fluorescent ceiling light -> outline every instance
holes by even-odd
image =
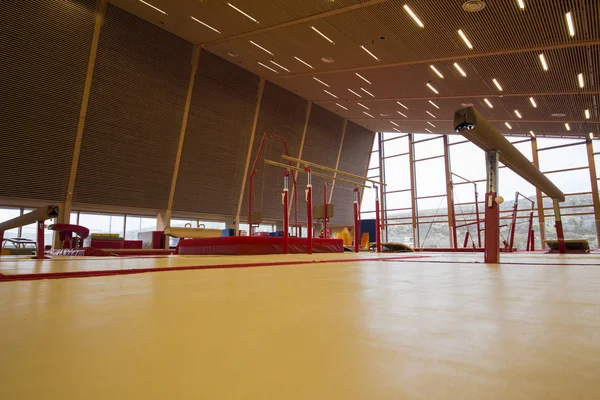
[[[297,57],[294,57],[296,60],[307,66],[312,69],[314,69],[314,67],[309,64],[301,59]]]
[[[288,72],[292,72],[290,70],[283,66],[272,60],[270,60],[271,63]]]
[[[425,112],[434,118],[437,118],[435,115],[428,111]]]
[[[473,47],[471,43],[464,33],[463,34],[462,30],[458,30],[458,33],[469,49],[473,49]]]
[[[272,52],[263,47],[251,40],[249,42],[260,49],[268,53],[268,54],[275,55]]]
[[[379,58],[377,57],[370,51],[365,47],[362,45],[360,45],[360,49],[361,48],[366,52],[372,57],[376,60],[379,61]]]
[[[590,119],[590,113],[589,109],[586,109],[584,113],[585,114],[585,118],[588,119]]]
[[[192,16],[190,18],[195,21],[208,28],[220,34],[221,34],[221,32],[211,26],[196,18]]]
[[[433,102],[434,101],[429,100],[429,103],[433,105],[435,108],[440,109],[440,107]]]
[[[583,73],[579,73],[581,74],[578,74],[578,83],[580,88],[584,88],[584,80]]]
[[[371,84],[371,82],[361,75],[357,73],[355,73],[358,77],[365,81],[366,83]]]
[[[362,98],[362,96],[358,93],[354,91],[353,90],[348,88],[347,90],[355,95],[360,98]]]
[[[525,4],[524,0],[517,0],[519,8],[523,10],[524,8],[525,10]]]
[[[434,93],[439,94],[439,92],[430,84],[428,82],[426,86],[430,88]]]
[[[390,121],[390,123],[398,127],[399,127],[399,125],[393,121]]]
[[[326,90],[323,91],[328,94],[337,99],[339,97],[334,94]]]
[[[374,118],[374,116],[370,114],[365,111],[363,111],[363,113],[372,118]]]
[[[398,101],[396,101],[397,104],[401,106],[407,110],[409,110],[409,108],[405,106],[405,105]]]
[[[324,38],[332,44],[335,44],[335,42],[316,28],[314,26],[310,26],[310,28]]]
[[[375,97],[374,95],[365,89],[361,87],[360,89],[364,92],[371,96],[371,97]]]
[[[456,63],[453,64],[454,66],[464,78],[465,77],[467,76],[463,69]]]
[[[408,118],[406,115],[399,111],[396,112],[401,115],[405,118]]]
[[[503,89],[497,80],[494,77],[493,82],[499,91],[503,91]]]
[[[359,102],[357,102],[358,105],[366,109],[366,110],[370,110],[368,107]]]
[[[536,136],[533,131],[529,131],[530,134],[534,139]]]
[[[542,67],[544,71],[548,71],[548,66],[547,62],[543,53],[541,53],[540,55],[539,53],[539,58],[542,65]]]
[[[518,110],[514,110],[514,112],[520,120],[521,118],[522,120],[522,116]]]
[[[413,11],[410,8],[406,3],[403,7],[404,9],[411,17],[417,24],[419,27],[423,28],[424,26],[423,24]]]
[[[402,131],[396,128],[391,128],[394,130],[400,133],[402,133]]]
[[[533,97],[531,97],[529,98],[530,102],[534,108],[537,108],[537,105]]]
[[[575,31],[574,24],[571,12],[569,12],[565,15],[568,27],[569,34],[571,37],[575,36]]]
[[[593,132],[590,132],[589,135],[590,140],[595,139],[594,134],[593,136]]]
[[[484,98],[484,102],[488,105],[489,108],[493,108],[493,106],[490,101],[486,98]]]
[[[428,121],[426,122],[433,127],[436,127],[434,124]]]
[[[254,18],[240,9],[230,3],[227,3],[227,5],[228,5],[232,8],[248,18],[256,23],[258,23],[258,21]]]
[[[430,65],[430,67],[439,77],[443,79],[444,77],[439,70],[436,69],[434,65]]]
[[[434,133],[430,130],[426,128],[425,130],[430,133],[432,134]]]
[[[315,77],[313,77],[313,79],[327,87],[330,87],[330,85],[326,83]]]
[[[166,12],[151,4],[145,1],[141,0],[138,0],[142,3],[148,6],[165,15],[167,15],[167,13]]]
[[[272,71],[276,73],[280,73],[278,71],[266,65],[261,62],[258,62],[259,65],[263,66],[263,67]]]
[[[565,123],[565,129],[568,131],[570,131],[570,125],[567,123]]]
[[[505,124],[508,128],[512,130],[512,126],[507,122],[505,122]]]
[[[345,110],[347,110],[349,109],[344,106],[338,103],[335,103],[336,105]]]

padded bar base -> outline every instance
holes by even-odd
[[[198,255],[202,254],[221,255],[243,255],[276,254],[283,254],[284,241],[284,237],[233,236],[235,237],[225,237],[194,239],[183,239],[179,241],[175,254],[186,255]],[[344,253],[343,241],[340,239],[325,239],[313,238],[313,253]],[[307,253],[308,238],[289,238],[289,254],[296,254]]]
[[[570,239],[572,240],[564,240],[565,244],[567,253],[575,253],[586,254],[590,253],[590,249],[589,242],[586,240]],[[549,248],[548,253],[559,253],[559,249],[558,240],[546,240],[545,242]]]

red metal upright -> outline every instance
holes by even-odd
[[[530,213],[528,227],[527,233],[528,233],[527,245],[526,249],[528,250],[526,251],[532,251],[533,243],[533,230],[532,228],[534,211],[532,210]]]
[[[515,199],[513,207],[513,211],[512,215],[510,232],[509,245],[508,252],[512,252],[514,248],[514,241],[516,228],[517,218],[518,206],[519,192],[516,192]]]
[[[354,192],[354,249],[357,254],[359,251],[359,191],[358,187],[355,187]]]
[[[313,248],[312,249],[313,243],[312,210],[312,185],[311,172],[310,168],[306,167],[305,170],[307,173],[307,186],[305,194],[306,194],[307,214],[307,237],[308,241],[307,246],[307,254],[312,254]]]
[[[289,214],[288,216],[289,179],[290,172],[286,170],[284,177],[284,187],[282,195],[282,199],[284,211],[284,221],[283,219],[284,225],[283,227],[284,231],[284,254],[288,254],[289,248]]]
[[[481,234],[481,223],[479,211],[478,193],[476,184],[474,185],[475,189],[475,202],[476,222],[478,241],[478,247],[482,247]]]
[[[43,260],[45,257],[45,245],[44,226],[44,222],[42,219],[41,221],[37,221],[37,241],[36,258],[39,260]]]
[[[499,205],[496,201],[497,196],[498,184],[498,177],[499,153],[496,149],[486,152],[487,190],[485,197],[485,236],[484,263],[499,263],[500,259],[500,247],[499,243],[500,237],[500,218]]]
[[[380,210],[379,193],[377,185],[373,185],[376,194],[375,201],[376,234],[376,250],[379,254],[381,251],[381,239],[380,237],[381,233],[380,214]]]
[[[463,246],[463,248],[466,248],[468,245],[468,243],[470,235],[468,229],[465,235]]]
[[[324,183],[324,211],[323,232],[323,238],[326,239],[327,239],[327,183]]]

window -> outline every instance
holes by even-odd
[[[138,233],[148,231],[155,231],[157,227],[157,219],[152,217],[145,217],[129,216],[129,214],[126,218],[126,227],[125,240],[138,240]]]
[[[85,213],[81,212],[79,218],[79,224],[89,229],[91,234],[96,233],[113,234],[117,234],[122,238],[124,235],[124,224],[125,220],[124,215],[114,215],[95,213]]]
[[[0,208],[0,223],[17,217],[21,215],[21,210],[18,208]],[[14,228],[4,232],[4,238],[17,238],[19,235],[19,228]]]

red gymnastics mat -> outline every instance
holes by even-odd
[[[195,239],[181,239],[178,244],[175,254],[186,255],[249,255],[284,254],[284,237],[234,236],[230,237],[201,238]],[[343,241],[340,239],[327,239],[313,238],[313,253],[344,253]],[[290,237],[288,244],[289,254],[299,254],[307,252],[308,238],[302,238]]]

